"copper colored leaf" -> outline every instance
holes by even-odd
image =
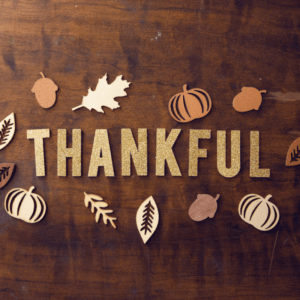
[[[286,159],[286,166],[292,166],[299,165],[300,163],[300,138],[297,138],[291,145],[288,151]]]
[[[0,164],[0,189],[4,187],[7,184],[11,177],[13,173],[14,167],[15,165],[12,163],[4,163]]]

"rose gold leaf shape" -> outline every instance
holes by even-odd
[[[287,153],[286,162],[286,166],[295,166],[300,164],[300,138],[297,138],[291,145]]]
[[[12,163],[3,163],[1,164],[0,165],[0,189],[4,187],[7,184],[11,177],[13,173],[15,165]]]
[[[268,91],[264,90],[259,91],[258,89],[251,87],[243,87],[241,92],[234,97],[233,102],[233,106],[236,111],[241,112],[247,112],[253,110],[259,110],[259,108],[262,102],[262,98],[261,93],[265,93]]]
[[[214,199],[212,196],[205,194],[198,194],[196,199],[192,204],[189,209],[188,213],[191,219],[195,221],[200,221],[204,220],[209,217],[209,218],[213,218],[216,212],[217,208],[217,201],[220,197],[219,193]]]
[[[159,219],[159,212],[155,201],[151,195],[150,197],[145,200],[140,206],[137,212],[136,219],[137,227],[140,234],[145,245],[155,231],[158,225]]]
[[[103,221],[106,226],[108,220],[115,229],[116,229],[116,225],[114,224],[114,220],[117,220],[117,218],[110,216],[106,215],[113,212],[113,210],[107,210],[101,209],[107,207],[108,205],[107,203],[103,201],[103,198],[97,195],[89,194],[88,194],[84,192],[85,197],[84,202],[86,207],[88,207],[90,203],[91,205],[91,212],[96,214],[95,215],[95,221],[98,223],[102,214],[103,217]]]
[[[14,113],[12,113],[0,122],[0,150],[6,147],[12,139],[14,135],[15,131],[15,122]]]
[[[46,109],[51,107],[55,104],[56,100],[56,91],[58,90],[58,86],[50,79],[49,78],[45,78],[44,74],[41,72],[40,73],[42,77],[42,78],[38,79],[35,83],[31,91],[33,93],[35,93],[35,96],[40,106]]]

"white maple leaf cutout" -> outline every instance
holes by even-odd
[[[87,96],[84,96],[83,99],[82,104],[72,109],[73,111],[79,108],[84,107],[90,110],[95,109],[96,111],[104,113],[102,109],[103,106],[107,107],[113,110],[119,108],[120,106],[118,102],[114,100],[114,98],[127,96],[127,94],[124,90],[129,87],[130,84],[131,83],[125,80],[122,80],[122,75],[117,76],[115,80],[110,84],[107,83],[107,74],[100,78],[96,87],[95,91],[93,91],[89,87]]]

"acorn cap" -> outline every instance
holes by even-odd
[[[43,73],[41,72],[40,74],[44,77],[42,78],[37,80],[34,85],[32,89],[31,90],[32,93],[36,93],[42,91],[48,90],[50,92],[55,92],[58,90],[58,86],[53,82],[54,81],[48,78],[45,78]]]

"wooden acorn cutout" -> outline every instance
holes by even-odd
[[[241,112],[247,112],[253,110],[259,110],[260,106],[262,102],[262,97],[261,93],[265,93],[268,91],[264,90],[259,91],[258,89],[251,87],[243,87],[241,92],[234,97],[233,102],[233,106],[236,111]]]
[[[279,220],[280,216],[278,208],[272,203],[268,200],[273,196],[269,195],[265,198],[262,197],[256,194],[249,194],[244,197],[240,202],[238,210],[240,216],[246,223],[250,224],[256,228],[261,231],[268,231],[275,227]]]
[[[198,88],[187,90],[187,85],[183,85],[183,92],[175,95],[170,99],[169,104],[169,111],[172,117],[177,121],[183,123],[189,122],[195,119],[202,118],[206,116],[210,111],[212,107],[212,102],[210,97],[208,93],[203,90]]]
[[[291,145],[289,148],[286,159],[286,166],[295,166],[300,164],[300,138],[297,138]]]
[[[38,79],[35,83],[32,89],[32,93],[35,93],[36,98],[40,106],[46,109],[51,107],[55,104],[56,100],[56,91],[58,90],[58,86],[50,79],[49,78],[45,78],[44,74],[41,71],[40,73],[43,78]]]
[[[144,243],[145,245],[155,231],[158,225],[159,219],[159,212],[155,201],[153,197],[151,196],[145,200],[140,206],[137,212],[136,218],[136,222],[138,230]]]
[[[36,188],[33,185],[28,191],[20,188],[16,188],[10,191],[6,196],[4,201],[4,205],[6,212],[10,215],[15,218],[20,219],[28,223],[36,223],[42,220],[46,212],[46,204],[42,197],[37,194],[31,192]]]
[[[204,220],[209,217],[209,218],[213,218],[216,212],[218,206],[217,205],[217,201],[221,195],[217,194],[215,198],[209,195],[205,194],[198,194],[196,199],[192,204],[189,209],[188,213],[191,219],[195,221],[200,221]]]
[[[4,187],[8,182],[10,179],[12,175],[14,170],[15,164],[11,163],[4,163],[0,164],[0,189]]]

